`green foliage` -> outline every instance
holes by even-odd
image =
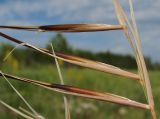
[[[1,67],[6,66],[10,67],[12,70],[16,71],[19,67],[19,63],[16,57],[12,54],[11,53],[9,57],[7,57],[7,58],[4,62],[3,60],[10,52],[14,47],[12,45],[2,44],[0,46],[1,53],[0,51],[0,60],[1,64],[0,65]]]
[[[96,59],[105,63],[113,65],[118,67],[127,68],[136,69],[137,67],[135,59],[131,56],[130,55],[126,55],[114,54],[110,52],[106,52],[102,53],[97,53],[97,58],[99,59]]]
[[[3,58],[3,57],[6,53],[7,52],[12,50],[13,49],[13,45],[10,44],[0,43],[0,57]]]
[[[52,51],[51,48],[51,44],[52,42],[53,47],[56,52],[66,53],[70,53],[71,49],[72,50],[68,43],[66,38],[60,33],[57,33],[56,36],[51,39],[48,44],[46,48],[50,50],[51,51]]]

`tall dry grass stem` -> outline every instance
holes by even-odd
[[[70,113],[69,107],[69,103],[66,96],[65,95],[63,96],[64,100],[65,112],[65,119],[70,119],[71,118]],[[55,61],[58,72],[60,81],[62,85],[64,85],[64,81],[61,71],[57,58],[55,58]],[[51,46],[51,50],[52,48],[53,55],[55,55],[54,49],[52,43]]]
[[[127,22],[131,31],[132,37],[130,36],[129,29],[125,29],[127,30],[125,31],[127,35],[127,37],[135,54],[138,67],[140,77],[142,86],[143,86],[144,92],[147,98],[150,108],[153,119],[157,119],[154,106],[154,102],[152,92],[152,90],[149,78],[148,73],[144,59],[142,52],[141,46],[140,39],[137,28],[134,12],[132,0],[129,0],[129,4],[131,16],[131,25],[130,23],[127,17],[127,16],[123,10],[118,0],[113,0],[115,7],[117,15],[118,18],[120,23],[124,25],[125,24],[126,26],[126,22]],[[133,43],[134,41],[134,45],[133,47]]]
[[[48,51],[47,49],[39,48],[27,43],[21,41],[17,39],[5,34],[1,32],[0,31],[0,36],[20,45],[22,45],[31,49],[33,49],[39,52],[49,56],[56,59],[55,60],[61,84],[54,84],[24,78],[15,76],[0,72],[0,76],[5,77],[16,80],[25,82],[26,83],[30,83],[51,90],[64,94],[65,115],[66,119],[70,119],[70,114],[68,101],[66,97],[66,95],[72,95],[82,97],[99,100],[118,104],[126,106],[129,106],[137,108],[150,110],[153,119],[157,119],[154,106],[154,102],[152,92],[152,90],[148,74],[141,47],[141,43],[137,27],[134,11],[132,0],[128,0],[128,3],[130,11],[130,20],[129,18],[127,14],[126,14],[119,1],[120,0],[113,0],[113,2],[118,20],[119,21],[119,25],[97,24],[63,24],[55,25],[33,26],[6,26],[0,25],[0,29],[9,29],[24,30],[42,32],[49,32],[53,31],[60,32],[93,32],[100,31],[119,30],[123,30],[126,37],[133,51],[137,64],[138,70],[138,74],[126,71],[114,66],[100,62],[78,57],[55,52],[54,51],[53,47],[51,44],[52,50],[52,52]],[[103,93],[99,92],[75,87],[66,85],[64,85],[64,83],[59,64],[57,59],[73,64],[83,67],[111,74],[124,77],[135,80],[141,84],[145,94],[148,104],[145,104],[131,100],[127,98],[112,94],[108,93]],[[5,59],[18,47],[16,46],[8,55]],[[24,109],[20,109],[27,114],[30,114]],[[11,108],[1,101],[0,103],[1,103],[7,107]],[[21,112],[16,112],[19,113]],[[29,115],[32,116],[34,115]]]

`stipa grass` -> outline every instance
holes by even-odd
[[[7,74],[0,72],[0,76],[4,76],[8,78],[33,84],[37,85],[41,87],[65,94],[77,96],[94,99],[103,101],[110,102],[126,106],[129,106],[144,109],[150,110],[150,111],[152,115],[153,119],[157,119],[154,107],[154,102],[152,94],[152,90],[149,79],[147,69],[145,64],[143,55],[141,49],[140,39],[138,34],[132,2],[133,1],[129,0],[129,4],[131,16],[131,19],[129,20],[126,14],[120,4],[118,0],[113,0],[118,20],[120,25],[95,24],[69,24],[57,25],[35,26],[0,26],[0,28],[2,28],[24,30],[43,32],[55,31],[64,32],[89,32],[98,31],[119,30],[123,30],[135,55],[136,63],[137,61],[138,70],[138,74],[130,73],[132,72],[125,71],[117,67],[106,64],[99,62],[77,57],[59,53],[50,52],[48,50],[44,49],[38,48],[34,46],[16,39],[5,34],[0,32],[0,36],[1,36],[9,40],[27,47],[35,50],[46,55],[50,56],[55,59],[57,68],[61,82],[61,86],[60,84],[52,84],[24,78],[19,77]],[[120,76],[130,78],[128,79],[133,79],[139,83],[141,83],[148,102],[148,104],[145,104],[134,101],[127,98],[112,94],[108,93],[103,93],[95,91],[83,89],[66,85],[65,86],[63,80],[61,73],[57,60],[58,59],[59,59],[73,64],[92,69],[107,73],[109,73]],[[66,119],[70,119],[70,116],[69,109],[66,97],[64,96],[65,109]]]
[[[25,82],[37,85],[47,89],[51,90],[65,94],[67,94],[77,96],[89,98],[98,100],[110,102],[119,104],[129,106],[135,107],[143,109],[149,109],[149,106],[145,104],[140,103],[135,101],[133,101],[127,98],[112,94],[108,93],[102,93],[90,90],[83,89],[70,86],[57,84],[53,84],[44,82],[42,82],[35,80],[28,79],[24,78],[11,75],[3,73],[0,73],[0,76],[4,76],[3,75],[8,78],[16,80]]]

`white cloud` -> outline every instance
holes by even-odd
[[[31,17],[32,14],[41,13],[45,16],[50,17],[61,16],[61,18],[67,18],[68,20],[77,19],[81,20],[86,19],[90,19],[96,21],[105,21],[109,19],[112,20],[115,18],[113,4],[112,5],[112,0],[99,0],[101,1],[93,0],[44,0],[19,0],[15,0],[13,1],[9,1],[2,3],[1,2],[0,8],[1,12],[0,13],[0,17],[5,20],[10,20],[7,18],[12,18],[16,16],[23,17],[21,18],[26,18]],[[136,15],[138,20],[144,20],[154,18],[159,18],[159,17],[158,13],[160,9],[159,4],[160,6],[160,1],[156,0],[154,2],[151,0],[147,0],[146,3],[143,3],[144,1],[135,0],[134,3],[137,9],[135,9],[136,11]],[[121,4],[125,4],[127,0],[123,0]],[[124,6],[128,5],[126,4],[126,5],[122,5]]]
[[[49,17],[61,16],[62,18],[75,19],[84,19],[83,16],[85,16],[87,20],[87,18],[95,19],[100,17],[103,16],[107,16],[107,10],[109,15],[110,14],[111,4],[112,3],[105,0],[101,0],[101,2],[100,2],[96,0],[44,0],[36,0],[32,1],[24,0],[16,0],[12,1],[9,1],[1,4],[0,7],[1,11],[0,13],[0,17],[3,17],[4,20],[6,18],[8,20],[11,16],[18,16],[24,18],[32,16],[30,15],[42,12],[42,15]],[[102,19],[106,18],[108,17],[104,17]],[[15,18],[14,18],[15,20],[17,19]],[[97,16],[98,14],[98,17],[96,17]],[[95,17],[94,16],[95,14]]]
[[[0,18],[1,16],[3,22],[6,22],[12,20],[12,21],[16,21],[18,19],[14,18],[17,16],[21,18],[25,18],[25,19],[30,18],[30,20],[32,20],[30,17],[34,14],[42,13],[41,14],[45,17],[47,16],[48,18],[55,17],[59,16],[62,20],[71,20],[69,21],[78,20],[83,22],[88,21],[99,22],[103,22],[115,19],[114,8],[112,2],[112,0],[99,0],[101,1],[93,0],[44,0],[19,0],[16,0],[12,1],[8,1],[1,4],[0,7],[1,12],[0,13]],[[136,7],[136,16],[139,21],[143,21],[149,19],[156,18],[160,18],[158,14],[160,7],[159,8],[160,2],[156,0],[156,2],[151,1],[153,0],[147,0],[148,4],[142,2],[144,2],[145,1],[134,0],[134,4]],[[125,5],[126,1],[127,0],[123,0],[122,3],[124,7],[128,4]]]

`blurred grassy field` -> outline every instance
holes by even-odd
[[[145,103],[146,103],[145,97],[142,89],[140,84],[135,81],[112,75],[86,69],[72,68],[63,68],[62,71],[65,82],[65,84],[79,87],[87,89],[95,90],[103,92],[108,92],[121,95],[121,96],[125,96],[131,99]],[[68,100],[69,98],[72,119],[151,119],[149,111],[134,108],[126,107],[119,105],[88,99],[74,97],[69,95]],[[29,84],[25,84],[22,82],[15,81],[11,81],[12,83],[20,92],[25,98],[34,108],[38,112],[48,119],[64,119],[64,108],[62,94],[61,94]],[[2,71],[8,73],[14,74],[15,75],[42,81],[54,83],[60,83],[57,71],[55,67],[51,65],[47,66],[37,66],[30,68],[21,68],[15,71],[14,71],[9,68],[3,68]],[[21,107],[28,109],[7,83],[4,79],[0,78],[0,99],[4,101],[8,104],[16,108]],[[151,79],[157,114],[160,119],[160,114],[157,113],[160,111],[160,71],[150,71],[149,74]],[[0,106],[0,119],[20,119],[23,117],[18,116],[1,105]]]

